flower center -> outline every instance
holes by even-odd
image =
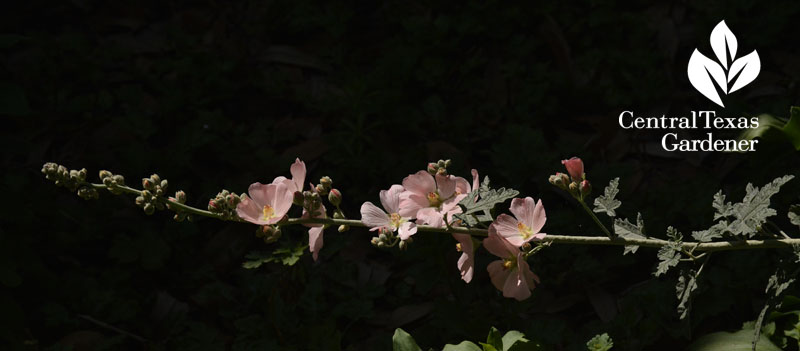
[[[400,226],[404,221],[404,219],[397,213],[392,213],[390,216],[390,220],[392,224],[395,228],[399,228]]]
[[[504,270],[508,270],[512,269],[515,265],[515,258],[507,258],[503,260],[503,268]]]
[[[429,202],[430,207],[437,207],[437,208],[442,204],[442,200],[438,192],[430,192],[427,194],[427,198]]]
[[[518,222],[518,230],[523,239],[528,239],[529,237],[533,235],[532,230],[528,226],[521,222]]]
[[[269,205],[265,205],[262,210],[262,220],[266,221],[271,219],[275,217],[275,212],[273,208]]]
[[[458,252],[463,252],[463,251],[461,243],[457,243],[456,246],[457,253]]]

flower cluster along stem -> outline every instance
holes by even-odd
[[[706,251],[704,252],[758,249],[790,249],[795,245],[800,245],[800,238],[787,238],[783,239],[747,240],[740,240],[709,242],[702,243],[689,241],[681,243],[684,252]],[[643,247],[659,248],[668,244],[670,241],[659,239],[627,239],[619,237],[587,236],[557,235],[548,234],[541,241],[542,243],[588,245],[622,246],[629,245],[636,245]],[[364,223],[355,219],[317,218],[289,218],[279,222],[278,225],[318,224],[345,225],[353,227],[367,227]],[[489,234],[487,229],[460,227],[437,227],[426,225],[417,225],[417,230],[423,232],[469,234],[473,236],[485,237]],[[164,198],[160,199],[172,207],[191,214],[222,220],[243,221],[239,219],[227,219],[217,214]],[[141,195],[142,191],[126,186],[116,186],[115,188],[126,193]],[[581,202],[602,229],[607,230],[591,212],[585,204]],[[87,185],[97,189],[107,189],[105,185],[92,183]],[[702,256],[696,256],[697,260]]]

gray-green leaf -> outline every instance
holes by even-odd
[[[789,209],[789,211],[788,216],[792,224],[800,226],[800,205],[791,205]]]
[[[614,224],[614,231],[619,236],[626,239],[644,239],[647,237],[644,233],[644,225],[641,214],[640,212],[637,217],[637,224],[635,225],[631,223],[626,219],[615,219]],[[634,253],[638,250],[639,246],[637,245],[626,245],[623,254]]]
[[[767,218],[778,213],[773,209],[769,208],[770,200],[771,196],[779,192],[781,186],[795,177],[791,175],[787,175],[780,177],[765,185],[760,189],[748,183],[746,190],[747,192],[742,202],[734,204],[731,213],[735,219],[728,225],[727,229],[734,235],[746,235],[753,238],[761,225],[765,222]]]
[[[616,216],[615,210],[621,206],[621,202],[615,198],[618,193],[619,178],[618,177],[610,181],[609,185],[604,189],[604,195],[598,196],[594,201],[595,208],[593,210],[594,212],[599,213],[603,212],[612,217]]]
[[[716,210],[714,220],[730,216],[732,215],[733,205],[729,202],[725,202],[726,197],[721,190],[714,195],[714,199],[712,205]]]
[[[509,199],[516,197],[520,193],[516,190],[503,188],[495,189],[489,189],[489,178],[485,177],[481,187],[472,191],[462,200],[457,204],[462,208],[462,213],[454,216],[460,219],[468,226],[473,226],[477,224],[477,220],[470,215],[479,212],[484,212],[484,215],[479,215],[480,221],[492,218],[486,215],[496,204],[504,202]],[[479,201],[474,201],[477,195]]]
[[[693,231],[692,236],[695,239],[700,242],[709,242],[716,238],[720,238],[727,227],[727,221],[724,220],[717,223],[708,229],[701,231]]]
[[[679,302],[677,309],[677,311],[680,315],[680,319],[684,319],[689,313],[691,306],[691,298],[692,294],[697,288],[697,282],[698,272],[693,269],[683,269],[681,272],[676,285],[676,291]]]

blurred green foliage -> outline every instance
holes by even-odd
[[[453,174],[468,176],[470,167],[492,177],[493,185],[511,187],[543,201],[548,212],[547,234],[599,234],[570,198],[547,183],[548,175],[561,170],[560,159],[580,155],[596,191],[615,177],[620,177],[621,219],[643,214],[650,236],[660,237],[669,224],[685,232],[708,228],[714,215],[710,199],[722,187],[731,198],[742,198],[745,183],[764,184],[780,174],[798,174],[799,155],[786,139],[764,140],[752,154],[665,153],[659,150],[659,132],[622,130],[616,121],[623,108],[651,115],[679,115],[714,106],[689,86],[684,67],[692,50],[706,47],[709,32],[723,17],[737,35],[742,50],[759,50],[763,68],[758,80],[726,100],[725,116],[769,114],[782,117],[798,100],[800,69],[797,46],[780,38],[796,37],[799,2],[610,3],[402,2],[318,2],[305,1],[109,2],[78,0],[55,3],[32,0],[0,15],[0,113],[3,117],[0,250],[0,349],[71,350],[387,350],[395,328],[404,327],[423,346],[479,339],[490,326],[519,331],[549,350],[584,350],[590,337],[606,332],[614,339],[614,350],[682,348],[698,335],[733,329],[754,318],[765,302],[764,288],[778,258],[775,252],[732,252],[716,256],[699,279],[691,316],[681,322],[675,310],[675,274],[655,279],[650,273],[658,262],[652,249],[622,256],[619,248],[554,246],[535,256],[530,263],[543,282],[524,303],[506,299],[491,285],[484,267],[491,260],[484,252],[477,257],[475,278],[468,286],[459,279],[455,241],[448,236],[420,235],[405,253],[372,249],[366,230],[328,231],[318,264],[306,253],[291,268],[271,261],[256,269],[243,269],[246,253],[305,243],[303,228],[286,229],[281,243],[268,247],[253,236],[253,226],[202,220],[175,224],[165,213],[147,217],[129,199],[105,194],[90,204],[44,180],[38,170],[45,161],[123,174],[132,181],[155,172],[170,180],[170,188],[186,190],[189,203],[201,207],[222,188],[243,192],[250,183],[288,174],[288,165],[298,156],[307,162],[311,182],[327,174],[344,195],[343,210],[353,218],[364,201],[377,201],[377,193],[438,158],[454,159]],[[789,183],[771,202],[775,209],[797,202],[800,183]],[[788,218],[782,213],[777,224],[788,229]]]

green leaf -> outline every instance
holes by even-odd
[[[487,339],[486,343],[492,346],[494,349],[499,350],[504,350],[502,337],[499,331],[495,327],[491,327],[491,328],[487,337]]]
[[[716,238],[720,238],[726,229],[727,227],[727,221],[722,221],[717,223],[708,229],[701,231],[693,231],[692,237],[698,241],[703,242],[709,242]]]
[[[453,216],[463,221],[465,225],[471,227],[476,225],[478,221],[471,215],[478,212],[484,212],[484,215],[479,217],[482,221],[492,218],[486,215],[496,204],[505,202],[507,200],[516,197],[519,193],[517,190],[504,188],[494,189],[489,188],[489,179],[487,175],[482,183],[480,188],[472,191],[462,200],[457,204],[462,208],[462,213]],[[477,195],[479,201],[474,201]]]
[[[524,337],[524,334],[518,331],[513,330],[507,332],[502,338],[503,351],[509,351],[513,346],[519,342],[521,344],[529,341]]]
[[[647,237],[644,233],[644,225],[641,214],[640,212],[637,217],[637,224],[635,225],[631,223],[626,219],[615,219],[614,224],[614,230],[616,234],[625,239],[644,239]],[[637,245],[626,245],[623,254],[634,253],[638,250],[639,246]]]
[[[745,329],[734,333],[722,332],[713,333],[702,337],[698,339],[689,346],[688,351],[751,351],[753,348],[752,341],[753,329]],[[764,337],[760,337],[756,345],[756,351],[779,351],[781,350],[768,339]]]
[[[587,349],[590,351],[609,351],[613,346],[613,341],[607,333],[603,333],[595,336],[586,343]]]
[[[680,253],[680,245],[676,245],[672,242],[669,244],[661,247],[658,252],[657,256],[660,261],[654,274],[657,277],[663,274],[667,273],[670,268],[676,266],[680,261],[681,256]]]
[[[609,185],[604,189],[604,195],[598,196],[594,201],[595,208],[593,210],[594,212],[599,213],[603,212],[612,217],[616,216],[615,210],[621,206],[621,201],[614,199],[618,193],[619,177],[618,177],[610,181]]]
[[[691,300],[692,294],[697,288],[697,279],[699,272],[692,269],[683,269],[681,272],[676,285],[676,291],[679,302],[677,309],[680,319],[684,319],[688,314],[691,308]]]
[[[482,348],[473,343],[469,341],[464,341],[456,345],[448,344],[444,347],[443,351],[482,351]]]
[[[731,213],[735,219],[727,226],[727,230],[736,235],[746,235],[750,237],[754,236],[762,224],[765,223],[768,217],[773,216],[778,213],[773,209],[769,208],[770,198],[774,195],[779,192],[781,186],[795,177],[791,175],[787,175],[780,177],[765,185],[760,189],[749,183],[746,188],[747,192],[742,202],[734,204]]]
[[[421,351],[421,349],[410,334],[399,328],[397,328],[394,334],[392,339],[393,347],[393,351]]]
[[[278,262],[287,266],[292,266],[297,262],[304,253],[308,246],[304,244],[284,244],[284,246],[276,249],[271,252],[258,251],[249,253],[245,256],[246,260],[242,266],[247,269],[254,269],[259,267],[263,264],[271,262]]]
[[[712,206],[717,210],[715,214],[714,220],[717,220],[721,218],[727,217],[732,215],[733,205],[729,202],[725,202],[726,197],[721,190],[714,195],[714,199],[712,202]]]
[[[482,351],[501,351],[494,346],[490,344],[484,343],[480,343],[481,347],[482,347]]]

